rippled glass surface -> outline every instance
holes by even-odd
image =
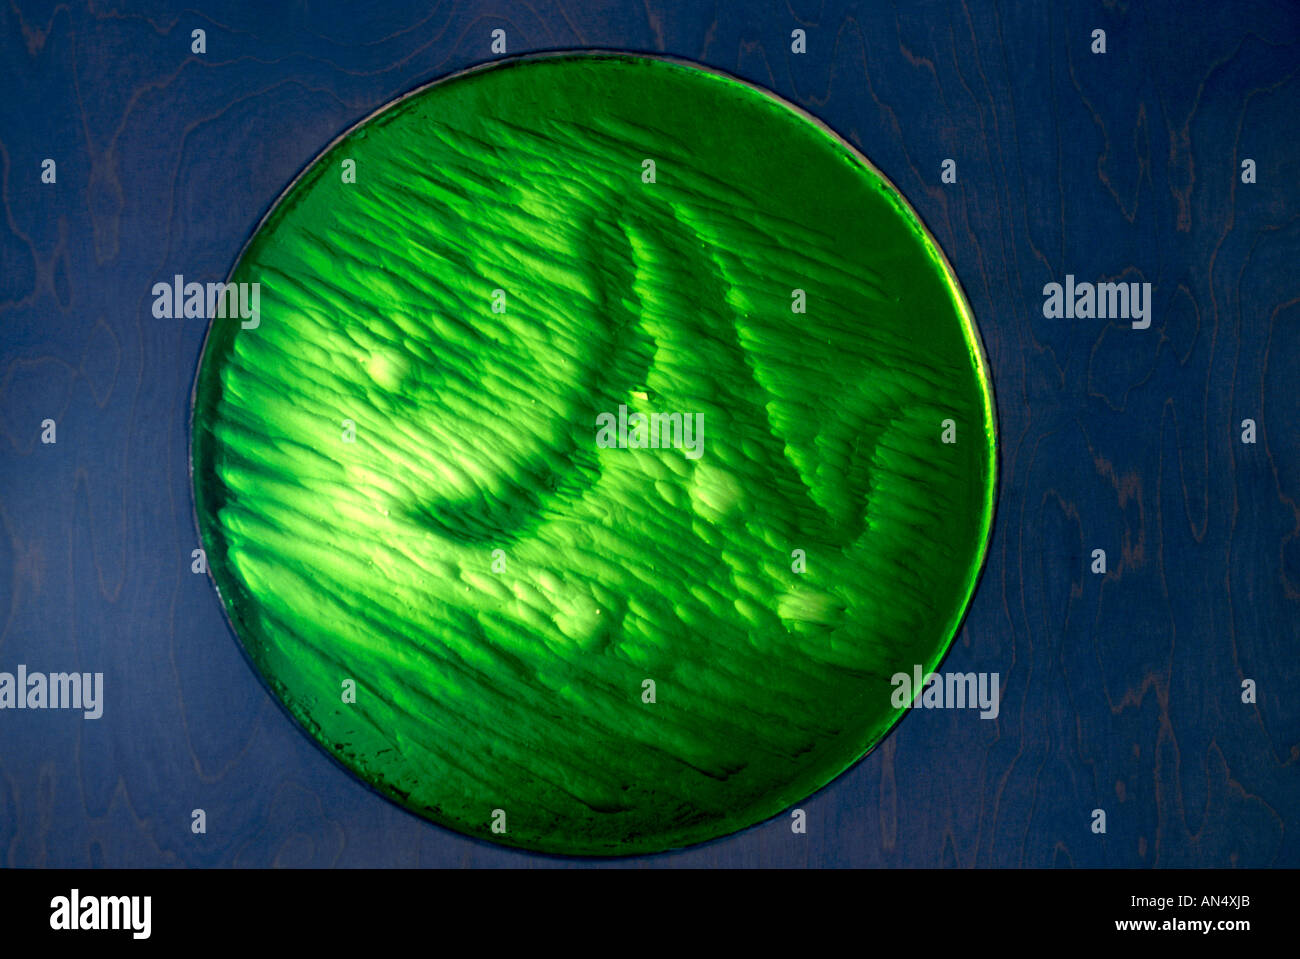
[[[193,473],[198,523],[214,579],[239,640],[272,690],[317,741],[359,776],[416,813],[469,835],[537,850],[598,856],[657,851],[718,837],[784,811],[861,759],[901,716],[891,676],[934,667],[946,652],[973,590],[990,530],[996,439],[987,373],[968,309],[945,259],[897,192],[854,150],[792,107],[742,82],[673,61],[575,54],[515,61],[437,82],[381,111],[336,142],[287,191],[246,248],[230,280],[260,284],[260,324],[215,319],[200,361],[193,418]]]

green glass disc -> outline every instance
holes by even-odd
[[[795,108],[742,82],[678,62],[630,56],[580,54],[522,59],[464,73],[402,98],[341,137],[288,189],[245,248],[230,282],[260,284],[260,324],[214,319],[199,363],[191,431],[197,521],[213,577],[239,641],[272,690],[319,743],[363,779],[418,814],[472,836],[541,851],[601,855],[659,851],[721,836],[786,810],[861,759],[903,714],[891,676],[936,668],[958,628],[984,559],[995,486],[995,424],[986,366],[969,311],[947,262],[902,198],[859,154]],[[658,448],[638,448],[637,414],[658,414]],[[597,432],[621,411],[627,435]]]

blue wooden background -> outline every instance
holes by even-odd
[[[208,578],[189,572],[194,538],[187,464],[187,405],[204,322],[152,318],[150,285],[175,273],[216,281],[285,185],[337,134],[403,91],[490,57],[490,31],[505,28],[510,52],[596,47],[665,52],[733,72],[806,107],[861,148],[906,194],[946,250],[973,304],[995,376],[1002,442],[1002,486],[991,556],[967,621],[944,669],[1000,672],[1004,691],[1000,718],[982,722],[973,711],[916,711],[864,762],[807,802],[809,834],[793,836],[784,817],[692,850],[632,861],[637,865],[1084,866],[1300,865],[1300,390],[1300,162],[1300,5],[1287,2],[920,3],[408,2],[53,3],[16,0],[0,11],[0,670],[104,671],[108,705],[98,722],[67,712],[0,711],[0,864],[14,866],[480,866],[569,864],[468,840],[401,811],[338,768],[268,697],[229,632]],[[1041,287],[1065,277],[1152,282],[1155,321],[1142,333],[1108,320],[1043,320]],[[1089,574],[1091,549],[1107,549],[1110,572]],[[43,418],[58,421],[57,445],[39,443]],[[1239,422],[1259,423],[1259,443],[1241,444]],[[940,184],[942,159],[957,160],[958,183]],[[57,159],[57,184],[39,182],[43,158]],[[189,831],[193,808],[207,810],[207,835]],[[193,28],[207,30],[207,54],[190,54]],[[807,30],[808,53],[790,53],[792,29]],[[1090,832],[1092,809],[1107,810],[1108,833]],[[1243,158],[1257,161],[1258,184],[1240,182]],[[1107,53],[1090,53],[1092,29],[1107,30]],[[1244,678],[1258,683],[1258,703],[1240,702]]]

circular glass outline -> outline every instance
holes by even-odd
[[[242,245],[223,282],[231,283],[253,241],[297,185],[341,142],[374,119],[438,85],[486,71],[544,59],[614,59],[658,61],[709,74],[743,86],[809,122],[875,176],[887,188],[899,212],[910,220],[937,258],[959,316],[981,394],[989,453],[981,525],[984,529],[977,561],[971,563],[960,611],[934,662],[934,671],[945,661],[967,618],[987,562],[994,533],[1000,489],[1000,438],[995,389],[984,343],[962,285],[943,248],[897,185],[853,144],[817,116],[763,86],[715,67],[672,55],[599,48],[541,51],[501,57],[452,72],[421,84],[387,102],[344,129],[317,152],[274,199]],[[231,618],[230,610],[210,564],[206,564],[206,574],[216,593],[223,618],[240,651],[265,691],[303,736],[358,783],[419,820],[486,847],[512,850],[527,855],[600,861],[619,858],[656,856],[683,849],[695,849],[732,839],[783,815],[780,811],[730,831],[683,845],[621,853],[565,853],[538,849],[517,843],[492,841],[424,815],[358,773],[307,728],[271,686],[270,681],[251,656]],[[194,428],[199,381],[216,320],[209,319],[198,355],[189,403],[187,461],[192,518],[199,545],[207,550],[199,517],[194,474]],[[879,738],[864,753],[798,802],[806,802],[831,787],[867,759],[893,734],[911,707],[900,708]]]

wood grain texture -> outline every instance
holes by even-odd
[[[807,802],[809,835],[793,836],[783,817],[699,848],[630,862],[637,865],[1076,866],[1300,865],[1300,671],[1294,658],[1300,633],[1300,278],[1300,173],[1293,142],[1300,95],[1300,8],[1284,3],[922,4],[406,3],[373,13],[342,2],[269,12],[264,4],[132,5],[139,13],[17,0],[0,11],[0,669],[104,671],[108,705],[98,722],[55,711],[0,712],[0,863],[12,866],[475,866],[585,864],[503,850],[426,824],[366,789],[320,752],[265,693],[228,631],[208,579],[189,573],[194,537],[187,460],[188,401],[204,323],[151,317],[150,285],[175,274],[216,281],[286,184],[337,134],[405,90],[488,58],[491,29],[506,29],[510,51],[600,47],[670,53],[738,74],[807,108],[860,148],[909,198],[954,264],[979,322],[995,378],[1002,443],[1000,504],[989,561],[962,633],[943,668],[1001,673],[1002,714],[986,722],[970,711],[916,711],[864,762]],[[1041,289],[1066,275],[1153,283],[1154,323],[1145,332],[1108,320],[1043,320]],[[1089,553],[1105,547],[1111,571],[1090,575]],[[1259,444],[1240,444],[1240,421],[1258,421]],[[207,30],[207,55],[190,55],[190,30]],[[58,420],[58,444],[39,443],[43,418]],[[189,833],[192,808],[207,810],[208,834]],[[40,184],[43,158],[58,160],[58,184]],[[808,54],[789,53],[793,28],[808,31]],[[1259,183],[1241,184],[1240,160],[1256,159]],[[1107,30],[1108,53],[1089,53],[1092,28]],[[1089,832],[1092,809],[1108,811],[1107,835]],[[957,160],[958,183],[940,184],[940,161]],[[1258,682],[1259,703],[1241,704],[1242,679]]]

